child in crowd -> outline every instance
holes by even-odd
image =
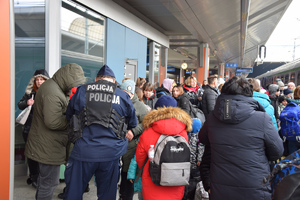
[[[149,82],[148,82],[144,84],[143,89],[143,102],[151,108],[151,110],[154,109],[154,106],[157,100],[155,91],[153,87],[153,84]]]
[[[293,99],[292,96],[293,98],[293,92],[289,89],[287,88],[283,90],[283,93],[286,98]]]
[[[190,180],[189,185],[185,187],[185,194],[183,199],[194,199],[196,188],[197,183],[201,181],[200,174],[200,165],[204,151],[204,145],[200,144],[198,138],[198,132],[200,131],[202,124],[200,120],[196,118],[193,118],[192,131],[188,134],[189,138],[190,151],[191,151],[190,159],[191,165]]]
[[[288,103],[286,99],[288,99],[284,96],[279,96],[278,101],[279,105],[278,106],[278,111],[280,117],[281,112],[286,106]]]
[[[143,99],[144,94],[142,89],[138,87],[136,87],[135,90],[136,95],[137,95],[139,100],[144,103],[148,110],[149,113],[151,111],[151,107],[148,105],[146,105]]]
[[[196,169],[199,168],[202,158],[204,150],[204,146],[200,143],[199,144],[198,136],[198,132],[200,131],[202,124],[200,120],[196,118],[193,118],[193,123],[192,125],[193,129],[189,135],[189,143],[191,152],[191,156],[190,160],[191,164],[191,168],[192,168],[191,172]],[[198,169],[197,171],[199,171]]]
[[[134,192],[137,192],[138,194],[138,199],[141,200],[143,199],[142,194],[142,176],[140,176],[137,182],[134,182],[136,178],[136,176],[139,172],[140,168],[139,170],[136,160],[136,156],[134,156],[131,160],[127,174],[127,179],[130,180],[131,183],[134,183]]]

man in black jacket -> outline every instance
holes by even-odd
[[[217,77],[215,76],[210,76],[208,79],[208,84],[205,89],[202,98],[202,105],[203,113],[205,114],[205,118],[207,118],[208,114],[212,111],[214,110],[214,105],[215,107],[216,100],[218,96],[218,92],[216,88],[217,86]]]

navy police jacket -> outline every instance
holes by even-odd
[[[85,126],[83,129],[82,137],[78,139],[75,143],[71,153],[70,157],[77,160],[88,162],[102,162],[111,161],[117,159],[121,156],[126,153],[128,146],[128,139],[119,139],[115,134],[111,128],[107,128],[99,124],[92,124],[89,126]],[[125,116],[128,122],[128,130],[134,128],[137,124],[137,119],[133,105],[131,100],[128,94],[118,88],[117,87],[114,96],[112,100],[112,108],[116,110],[121,116]],[[79,114],[83,110],[86,105],[86,90],[85,86],[80,86],[77,90],[73,97],[72,97],[68,106],[66,114],[67,120],[70,120],[73,114]],[[101,107],[94,109],[101,109]]]

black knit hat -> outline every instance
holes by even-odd
[[[47,76],[45,77],[49,78],[48,72],[44,69],[39,69],[35,71],[33,76],[35,77],[43,75],[41,76]]]

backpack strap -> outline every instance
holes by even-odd
[[[144,163],[136,177],[134,183],[135,181],[135,183],[139,181],[137,180],[141,177],[143,170],[143,169],[148,160],[148,157],[147,157]]]

